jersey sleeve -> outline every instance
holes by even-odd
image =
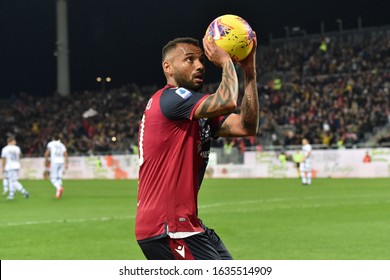
[[[182,119],[192,119],[194,110],[201,101],[209,95],[191,91],[184,88],[169,88],[164,91],[161,96],[160,101],[160,105],[162,113],[169,119],[175,120]]]

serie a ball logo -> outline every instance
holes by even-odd
[[[240,61],[244,59],[248,56],[251,51],[253,47],[253,43],[254,33],[250,25],[242,18],[236,15],[226,14],[228,15],[223,15],[217,18],[211,22],[206,31],[206,35],[212,36],[218,46],[222,48],[229,53],[233,60]]]

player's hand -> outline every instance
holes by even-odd
[[[256,72],[256,59],[257,41],[257,37],[255,32],[253,30],[254,35],[253,42],[253,46],[251,51],[249,55],[244,59],[236,63],[246,72],[247,74],[254,73]]]
[[[213,36],[205,36],[203,39],[203,46],[205,54],[209,60],[211,62],[218,67],[222,67],[228,60],[231,60],[230,55],[224,50],[217,45],[212,37]]]

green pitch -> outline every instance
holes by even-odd
[[[385,179],[315,179],[312,186],[302,186],[298,179],[209,179],[204,181],[199,200],[199,213],[205,224],[217,231],[235,259],[260,260],[264,259],[295,260],[390,259],[390,178]],[[134,221],[136,206],[137,182],[132,180],[69,180],[64,182],[65,190],[61,200],[54,199],[55,191],[48,181],[21,181],[30,194],[30,199],[25,199],[18,193],[14,201],[7,201],[4,196],[0,198],[0,259],[77,260],[110,260],[145,259],[134,238]]]

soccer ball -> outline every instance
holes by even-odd
[[[220,16],[210,23],[206,31],[206,35],[212,36],[214,39],[217,45],[227,51],[233,60],[240,61],[244,59],[248,56],[251,51],[253,47],[253,43],[254,33],[252,29],[248,23],[242,18],[236,15],[227,14]]]

